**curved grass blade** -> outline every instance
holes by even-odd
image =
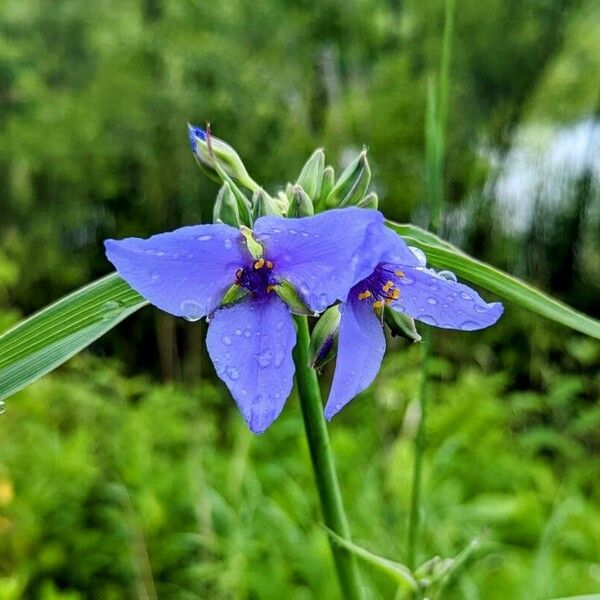
[[[75,291],[21,322],[0,336],[0,399],[6,398],[60,365],[108,331],[125,318],[148,303],[115,273],[113,273]]]
[[[504,299],[515,303],[542,316],[600,340],[600,322],[574,309],[515,277],[472,257],[435,235],[413,225],[399,224],[387,220],[387,225],[402,236],[408,244],[413,245],[423,250],[432,266],[450,270],[460,277],[487,290]]]

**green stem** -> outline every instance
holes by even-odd
[[[296,380],[313,469],[317,486],[323,516],[324,524],[339,536],[350,541],[350,530],[345,512],[323,412],[323,407],[316,373],[308,364],[309,332],[306,317],[296,317],[298,331],[294,357],[296,368]],[[362,600],[363,594],[355,556],[337,544],[330,537],[330,544],[341,589],[344,600]]]

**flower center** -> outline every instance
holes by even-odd
[[[367,301],[371,303],[374,309],[380,309],[398,299],[400,295],[400,289],[397,287],[399,280],[405,276],[403,272],[393,265],[385,263],[380,263],[371,275],[360,282],[352,289],[351,293],[360,301]]]
[[[259,258],[250,265],[246,267],[238,269],[236,273],[236,283],[240,286],[245,288],[250,291],[253,295],[261,298],[266,297],[269,293],[273,291],[274,287],[278,282],[272,273],[273,264],[270,260],[263,258]]]

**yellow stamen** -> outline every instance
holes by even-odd
[[[265,263],[265,264],[268,269],[272,269],[273,267],[273,263],[271,261],[267,260]]]
[[[399,277],[404,277],[405,275],[402,271],[398,270],[399,271],[395,271],[394,274]]]
[[[398,299],[400,295],[400,290],[398,289],[394,289],[391,296],[394,300]]]
[[[235,273],[236,281],[239,281],[243,273],[243,269],[239,268],[240,269],[237,269]]]
[[[363,300],[368,298],[372,295],[370,291],[368,290],[366,290],[358,294],[358,298],[359,300]]]
[[[384,302],[383,300],[378,300],[373,303],[373,308],[375,309],[379,309],[383,308],[385,303]]]
[[[390,289],[394,287],[394,283],[391,281],[387,281],[383,287],[383,291],[387,293]]]
[[[257,269],[261,269],[265,264],[265,262],[264,258],[259,258],[254,264],[254,269],[259,270]]]
[[[389,297],[385,299],[385,303],[386,305],[390,305],[393,300],[393,298],[389,298]]]
[[[275,290],[276,286],[274,285],[268,285],[267,288],[266,287],[268,293],[269,293]]]

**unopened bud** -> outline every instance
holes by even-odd
[[[301,186],[311,200],[316,200],[320,194],[322,185],[324,168],[325,156],[323,150],[319,148],[312,154],[306,162],[296,182],[297,185]]]
[[[288,306],[294,314],[310,316],[314,316],[315,314],[305,303],[301,298],[293,285],[289,281],[283,280],[274,286],[274,290],[277,294]]]
[[[386,306],[383,313],[384,321],[388,326],[393,336],[400,336],[414,342],[420,342],[422,338],[416,329],[414,320],[408,315],[394,310],[387,306]]]
[[[341,315],[338,306],[332,306],[323,313],[315,325],[311,334],[309,349],[309,365],[317,369],[321,368],[335,357],[337,350],[337,340]]]
[[[228,306],[237,302],[238,302],[244,298],[249,294],[249,290],[237,284],[234,284],[228,289],[223,298],[221,302],[221,306]]]
[[[370,168],[368,162],[366,148],[351,163],[340,176],[327,198],[326,204],[330,208],[356,205],[364,196],[370,182],[371,176]]]
[[[360,208],[372,209],[376,210],[378,207],[378,195],[374,192],[369,192],[356,206]]]
[[[260,217],[270,215],[283,216],[277,204],[272,197],[267,194],[262,188],[260,188],[254,192],[252,200],[252,215],[254,220]]]
[[[326,203],[327,198],[334,186],[335,174],[334,170],[332,166],[328,166],[323,170],[323,175],[320,195],[315,202],[315,211],[319,212],[327,208]]]
[[[188,124],[189,139],[192,151],[202,171],[210,178],[220,183],[224,181],[226,175],[252,191],[256,190],[259,186],[249,175],[240,157],[233,147],[224,141],[211,135],[209,127],[205,130]]]
[[[291,218],[296,217],[312,216],[314,213],[314,209],[312,201],[308,194],[303,189],[300,185],[294,185],[292,192],[292,196],[287,216]]]
[[[239,211],[236,198],[228,182],[226,182],[220,189],[216,199],[213,211],[213,222],[217,223],[221,222],[234,227],[239,228],[241,224]]]

